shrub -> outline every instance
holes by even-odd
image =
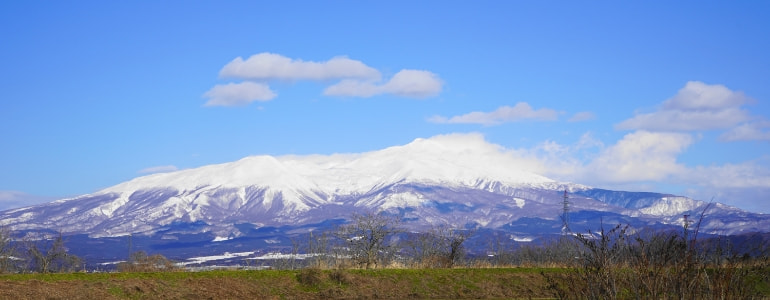
[[[353,277],[349,273],[344,270],[340,269],[336,269],[329,273],[329,278],[333,281],[341,285],[344,285],[351,284],[353,280]]]
[[[547,286],[558,298],[597,299],[637,298],[642,299],[665,299],[669,298],[692,299],[714,298],[719,299],[743,299],[761,296],[758,287],[767,285],[770,276],[767,271],[770,266],[767,255],[767,245],[761,245],[757,248],[748,246],[736,247],[718,238],[702,242],[697,240],[697,230],[690,240],[685,232],[655,232],[643,231],[632,236],[627,233],[626,227],[619,225],[608,231],[602,229],[594,235],[576,235],[574,246],[578,254],[578,260],[564,273],[541,273],[545,278]],[[764,253],[757,256],[748,253]]]
[[[304,285],[311,286],[316,286],[321,284],[323,280],[323,273],[320,269],[316,268],[305,268],[300,271],[297,275],[298,282]]]
[[[162,255],[158,254],[153,255],[149,255],[143,251],[138,251],[131,254],[129,261],[120,263],[117,266],[118,271],[123,272],[149,272],[170,271],[174,271],[178,269],[173,262]]]

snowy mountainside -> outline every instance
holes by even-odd
[[[100,192],[122,192],[161,187],[168,187],[183,191],[193,190],[202,186],[213,186],[227,188],[259,185],[282,191],[315,191],[323,193],[345,193],[364,192],[376,187],[402,181],[413,181],[470,185],[483,181],[498,181],[509,184],[528,183],[548,183],[554,181],[543,176],[521,170],[509,156],[482,140],[477,140],[473,143],[456,143],[449,139],[434,138],[430,139],[418,139],[409,144],[361,154],[341,154],[326,156],[317,155],[303,156],[252,156],[230,163],[206,166],[199,168],[145,176],[106,189]]]
[[[83,235],[106,243],[124,236],[145,236],[152,247],[187,247],[194,252],[213,245],[256,245],[260,247],[278,247],[287,241],[286,236],[303,232],[326,229],[357,212],[382,211],[400,216],[408,228],[418,230],[444,224],[478,227],[491,232],[501,232],[519,241],[560,233],[564,191],[568,191],[570,206],[570,228],[575,231],[594,230],[603,223],[623,223],[641,227],[680,227],[685,214],[698,215],[708,208],[701,229],[708,233],[729,234],[769,230],[770,216],[747,212],[721,204],[711,204],[675,195],[603,190],[572,183],[561,183],[525,170],[528,162],[518,160],[498,146],[488,143],[480,136],[470,135],[461,137],[445,136],[416,140],[408,144],[365,153],[297,156],[252,156],[233,162],[140,177],[95,193],[33,206],[0,212],[0,226],[23,231],[59,231],[73,235]]]

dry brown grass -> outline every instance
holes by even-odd
[[[62,274],[45,276],[35,275],[0,275],[0,299],[330,299],[363,299],[382,298],[386,299],[429,298],[455,299],[552,297],[537,270],[519,269],[443,269],[333,270],[308,269],[296,271],[223,271],[192,273],[179,272],[149,273],[79,274],[72,276]]]

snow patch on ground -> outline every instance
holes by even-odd
[[[212,241],[213,242],[218,242],[230,240],[233,238],[231,237],[220,237],[219,236],[215,237]]]
[[[515,200],[515,205],[519,208],[523,208],[526,202],[526,200],[519,198],[513,198],[514,202]]]
[[[246,257],[254,254],[255,252],[240,252],[234,253],[226,252],[220,255],[206,256],[188,258],[186,262],[182,262],[175,264],[178,266],[185,266],[193,264],[197,264],[204,263],[210,261],[214,261],[226,259],[230,259],[240,257]]]
[[[702,202],[683,197],[664,197],[657,201],[652,205],[638,210],[641,212],[647,214],[659,216],[675,216],[694,209],[701,205]]]
[[[261,256],[248,258],[246,259],[255,260],[267,260],[290,259],[305,259],[313,257],[320,256],[321,254],[314,253],[304,254],[294,254],[274,253],[268,253]]]
[[[511,235],[511,239],[517,242],[530,242],[534,240],[534,238],[530,237],[526,237]]]

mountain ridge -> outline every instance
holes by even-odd
[[[185,246],[184,239],[192,239],[201,245],[226,245],[230,241],[249,241],[256,247],[278,247],[290,242],[287,237],[304,231],[321,230],[356,213],[379,211],[399,216],[410,230],[420,230],[443,224],[462,227],[476,227],[520,241],[561,233],[561,218],[565,190],[568,194],[571,229],[577,232],[596,229],[604,223],[625,223],[636,227],[681,228],[684,214],[707,214],[701,230],[711,234],[734,234],[756,231],[769,231],[770,215],[752,213],[718,203],[714,204],[675,195],[650,192],[629,192],[605,190],[579,184],[558,182],[519,167],[527,162],[518,161],[499,146],[485,142],[479,134],[418,139],[409,144],[358,154],[266,156],[252,156],[233,162],[140,177],[93,193],[43,204],[0,212],[0,226],[23,231],[58,231],[100,240],[130,235],[145,236],[157,245],[166,245],[174,240]],[[261,228],[273,228],[277,233],[264,234]]]

